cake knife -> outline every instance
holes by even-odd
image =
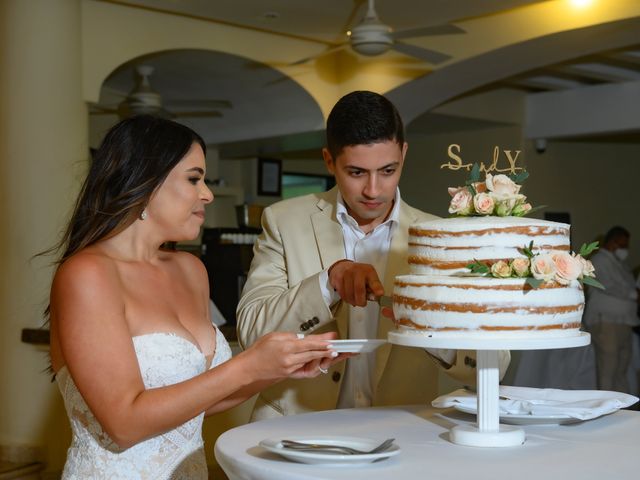
[[[393,299],[392,297],[387,295],[383,295],[378,297],[375,297],[371,294],[369,294],[367,298],[368,301],[372,302],[376,302],[378,303],[380,307],[385,307],[392,308],[393,306]]]

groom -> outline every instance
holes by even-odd
[[[329,191],[281,201],[265,209],[262,219],[263,232],[254,246],[254,256],[237,312],[239,341],[245,348],[270,331],[314,332],[337,331],[341,339],[386,338],[394,323],[382,314],[380,306],[366,298],[391,293],[395,276],[408,273],[407,252],[408,226],[437,218],[410,206],[401,199],[398,186],[407,150],[401,118],[394,105],[381,95],[367,91],[357,91],[340,98],[327,119],[326,146],[322,152],[326,168],[336,179],[336,187]],[[385,344],[374,352],[363,353],[331,367],[327,375],[294,383],[285,381],[260,393],[254,409],[252,420],[319,410],[429,402],[438,395],[438,370],[465,384],[475,383],[475,353],[467,351],[429,350]],[[501,360],[501,374],[506,370],[510,356],[506,351]]]

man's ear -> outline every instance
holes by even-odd
[[[335,163],[333,158],[331,154],[328,150],[327,148],[323,148],[322,151],[323,159],[328,172],[332,174],[333,175],[335,175]]]

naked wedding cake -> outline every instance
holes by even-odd
[[[495,336],[546,336],[575,335],[580,327],[584,305],[583,282],[598,286],[591,263],[582,257],[597,248],[597,244],[583,246],[579,254],[570,253],[569,225],[522,217],[532,209],[520,191],[520,186],[507,176],[487,173],[485,182],[473,181],[466,186],[450,189],[452,199],[449,211],[458,216],[412,225],[409,231],[409,263],[411,275],[396,276],[394,288],[394,315],[401,331],[428,334]]]

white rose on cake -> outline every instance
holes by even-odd
[[[469,215],[473,210],[473,198],[471,193],[468,188],[464,187],[459,188],[448,188],[449,193],[452,197],[448,212],[451,214],[464,215]]]
[[[517,184],[507,176],[503,174],[494,175],[487,173],[485,182],[488,190],[493,193],[496,197],[503,198],[508,198],[516,196],[519,193],[521,186]]]

